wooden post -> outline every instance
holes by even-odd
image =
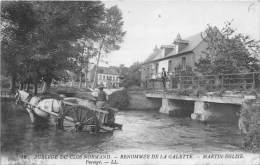
[[[224,84],[223,86],[224,82],[224,75],[221,75],[221,89],[222,91]]]
[[[198,77],[198,86],[196,87],[200,88],[200,77]]]

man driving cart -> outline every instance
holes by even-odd
[[[96,100],[96,107],[109,112],[107,118],[107,120],[106,125],[110,126],[114,126],[115,120],[115,115],[116,111],[107,104],[107,95],[103,89],[104,89],[104,86],[99,86],[98,89],[99,89],[97,95],[95,96]]]

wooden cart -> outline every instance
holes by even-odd
[[[105,108],[107,109],[102,109],[98,108],[93,104],[83,104],[79,102],[82,101],[86,102],[86,100],[84,100],[77,98],[72,98],[81,101],[74,103],[71,98],[67,99],[65,98],[63,101],[63,105],[64,105],[62,109],[59,113],[51,112],[45,110],[33,105],[26,101],[21,101],[25,108],[28,108],[32,110],[36,108],[37,109],[48,113],[55,122],[57,128],[65,130],[69,130],[73,131],[78,132],[86,131],[94,133],[101,132],[111,132],[114,130],[118,129],[122,129],[122,125],[118,124],[115,123],[114,120],[117,109],[109,107]]]

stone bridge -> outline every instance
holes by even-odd
[[[250,72],[248,73],[236,73],[232,74],[212,75],[193,75],[185,76],[175,75],[172,73],[168,73],[168,76],[166,84],[164,88],[162,81],[158,75],[152,77],[158,77],[153,79],[149,79],[143,82],[143,87],[147,89],[146,96],[148,98],[158,98],[162,100],[162,104],[160,110],[161,113],[169,114],[175,116],[181,113],[181,109],[188,109],[190,113],[191,118],[197,120],[206,121],[214,116],[217,117],[216,113],[222,110],[225,111],[233,110],[234,111],[239,111],[245,102],[258,103],[258,99],[260,95],[260,72]]]
[[[149,91],[145,94],[147,98],[155,98],[162,99],[162,103],[161,107],[159,111],[162,113],[168,114],[174,116],[179,116],[177,115],[184,112],[180,111],[190,111],[192,119],[196,120],[205,121],[209,120],[213,117],[218,116],[217,112],[221,109],[222,110],[226,109],[227,110],[233,110],[239,112],[244,102],[257,102],[257,98],[256,95],[242,94],[243,93],[232,94],[232,92],[226,93],[220,96],[213,95],[215,94],[211,92],[207,94],[200,96],[185,96],[179,95],[173,92],[162,91],[164,90],[158,91]]]

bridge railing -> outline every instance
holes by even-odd
[[[166,89],[179,89],[194,88],[198,88],[202,87],[207,89],[208,91],[212,91],[221,89],[230,90],[244,90],[260,88],[260,72],[251,72],[249,73],[238,73],[230,74],[208,75],[194,75],[188,76],[176,75],[173,73],[168,73],[166,84]],[[161,77],[160,79],[160,74],[156,74],[153,78],[148,80],[144,82],[143,86],[148,89],[154,90],[159,89],[163,89],[163,85]]]

